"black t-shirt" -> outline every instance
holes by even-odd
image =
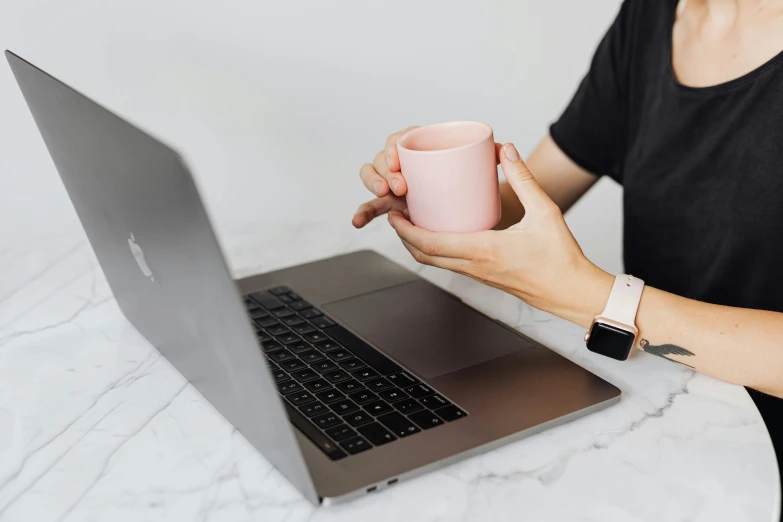
[[[626,0],[612,26],[598,47],[590,69],[563,115],[549,130],[555,142],[576,164],[597,175],[608,175],[623,186],[624,232],[623,252],[626,271],[645,280],[648,285],[689,298],[722,305],[783,312],[783,52],[747,75],[713,87],[693,88],[682,85],[676,79],[671,67],[672,33],[677,0]],[[783,451],[783,431],[774,422],[783,415],[783,400],[752,392],[776,444],[779,462]]]

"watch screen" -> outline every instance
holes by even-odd
[[[593,325],[587,345],[587,348],[591,351],[612,358],[620,360],[626,360],[632,347],[635,334],[603,323],[597,322]]]

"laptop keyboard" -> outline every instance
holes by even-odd
[[[266,291],[253,293],[245,297],[245,304],[261,347],[269,361],[270,368],[292,423],[334,461],[466,417],[466,412],[363,341],[286,287],[276,287]]]

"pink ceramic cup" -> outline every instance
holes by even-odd
[[[397,146],[402,173],[408,185],[407,202],[410,219],[415,225],[433,231],[468,232],[491,229],[499,222],[501,213],[497,167],[493,131],[489,125],[476,122],[459,121],[435,124],[412,130],[398,139]]]

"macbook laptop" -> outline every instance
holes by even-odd
[[[330,504],[392,487],[399,482],[602,409],[620,400],[620,390],[522,334],[464,304],[461,300],[373,251],[360,251],[233,281],[190,172],[177,152],[8,50],[6,57],[118,303],[125,316],[205,398],[313,504]],[[272,249],[286,249],[286,243],[266,245]]]

